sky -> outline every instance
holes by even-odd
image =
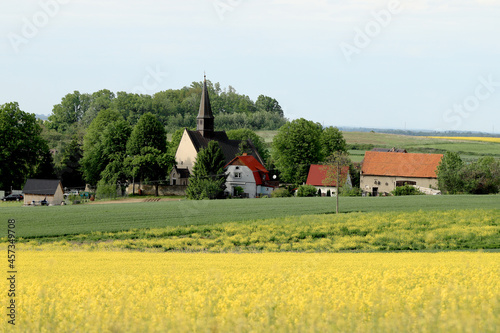
[[[179,89],[203,78],[205,71],[208,80],[232,87],[254,100],[261,94],[276,98],[289,119],[304,118],[329,126],[467,131],[500,132],[500,0],[186,0],[182,1],[78,0],[51,0],[25,1],[3,0],[0,4],[0,104],[17,101],[24,112],[49,115],[65,94],[75,91],[90,93],[103,89],[150,94],[169,89]]]

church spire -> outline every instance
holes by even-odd
[[[214,129],[214,118],[212,113],[210,101],[207,87],[206,82],[206,75],[204,75],[204,79],[199,112],[197,119],[197,130],[205,137],[209,137],[213,135]]]

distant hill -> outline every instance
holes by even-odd
[[[40,114],[35,114],[36,118],[37,119],[44,120],[48,120],[49,115],[48,117],[48,115]]]
[[[369,132],[390,134],[394,134],[414,136],[446,136],[469,137],[500,137],[500,134],[488,133],[483,132],[463,131],[442,131],[420,130],[413,130],[391,129],[369,128],[342,127],[338,127],[341,131],[346,132]]]

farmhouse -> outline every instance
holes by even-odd
[[[406,184],[419,186],[425,188],[437,188],[438,186],[436,170],[443,156],[440,154],[427,154],[405,153],[366,151],[362,165],[360,179],[360,186],[364,193],[376,196],[383,193],[387,194],[394,190],[397,186],[402,186]]]
[[[23,189],[24,197],[24,205],[40,204],[41,201],[45,200],[51,205],[59,205],[63,202],[64,198],[64,194],[62,185],[59,180],[33,179],[28,179]]]
[[[336,194],[337,178],[337,172],[336,168],[332,166],[322,165],[311,165],[309,171],[307,179],[306,184],[309,185],[315,186],[318,191],[321,191],[321,196],[325,196],[329,190],[332,195]],[[343,166],[341,170],[339,178],[339,187],[345,186],[352,188],[352,183],[349,171],[349,166]]]
[[[278,186],[277,182],[271,181],[269,173],[261,163],[253,156],[245,154],[241,156],[237,156],[225,166],[227,176],[226,183],[226,193],[233,195],[242,195],[246,197],[253,198],[264,196],[270,196],[274,188]],[[238,189],[243,189],[243,194],[238,193]]]
[[[225,157],[225,162],[228,163],[234,159],[240,152],[240,148],[242,143],[249,149],[250,153],[260,164],[264,164],[255,147],[250,140],[243,141],[239,140],[229,140],[225,131],[214,131],[214,117],[212,112],[205,76],[203,87],[199,111],[197,118],[197,131],[192,131],[185,129],[175,155],[176,166],[172,171],[170,177],[170,184],[187,184],[188,178],[195,163],[198,152],[202,149],[207,147],[209,142],[214,140],[218,142]]]

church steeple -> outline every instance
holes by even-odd
[[[210,101],[207,87],[206,82],[206,74],[204,80],[199,111],[197,118],[197,130],[201,133],[203,137],[211,137],[214,131],[214,118],[212,113]]]

